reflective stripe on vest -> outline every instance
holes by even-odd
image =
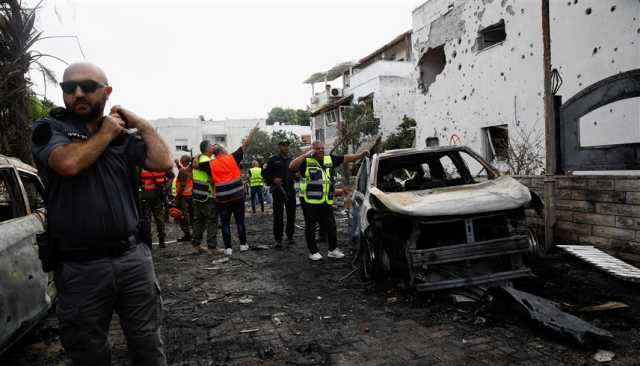
[[[156,182],[156,172],[146,171],[148,170],[142,170],[140,174],[141,186],[142,190],[147,191],[151,191],[162,188]],[[161,173],[163,177],[164,177],[164,173]]]
[[[199,169],[192,169],[193,183],[193,200],[200,202],[205,202],[208,198],[212,197],[212,193],[211,189],[210,178],[208,174],[204,171]],[[208,162],[211,160],[208,156],[203,154],[199,156],[198,164]]]
[[[166,182],[165,173],[163,172],[152,172],[154,179],[155,183],[159,185],[164,185]]]
[[[241,177],[241,172],[233,156],[228,154],[220,154],[215,159],[211,160],[210,165],[212,174],[211,179],[213,181],[215,190],[215,199],[219,202],[229,202],[244,199],[244,186]]]
[[[176,185],[177,183],[177,177],[176,177],[172,180],[171,189],[171,193],[173,197],[176,197],[177,189]]]
[[[321,203],[333,204],[334,188],[333,180],[331,176],[332,161],[330,155],[324,156],[322,167],[315,158],[307,158],[305,174],[300,185],[301,195],[307,203],[312,204],[323,204]]]
[[[249,170],[250,176],[250,186],[253,187],[262,187],[263,185],[263,180],[261,174],[262,169],[259,167],[254,167]]]

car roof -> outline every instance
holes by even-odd
[[[27,164],[16,158],[7,156],[0,153],[0,168],[13,167],[20,170],[26,171],[37,175],[37,170],[32,166]]]
[[[420,149],[416,148],[412,148],[389,150],[378,154],[378,157],[381,159],[393,157],[397,157],[418,154],[429,153],[433,153],[453,151],[467,151],[470,149],[468,147],[460,145],[454,145],[450,146],[439,146],[422,148]]]

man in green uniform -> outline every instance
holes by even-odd
[[[164,193],[166,181],[166,177],[164,172],[154,172],[142,169],[140,173],[140,196],[142,216],[148,222],[150,223],[152,216],[155,222],[158,235],[159,247],[164,249],[165,245],[164,207]]]
[[[213,146],[207,139],[200,143],[201,154],[194,159],[192,167],[193,187],[192,199],[194,215],[192,244],[197,251],[213,251],[214,254],[223,254],[223,249],[217,249],[217,213],[211,185],[211,180],[208,167],[213,153]],[[207,249],[201,248],[201,242],[205,228],[207,233],[206,238]],[[204,170],[199,167],[203,165]]]

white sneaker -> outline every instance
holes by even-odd
[[[224,251],[224,255],[227,256],[231,256],[232,254],[232,248],[225,248]]]
[[[337,248],[332,251],[329,251],[327,254],[328,257],[338,259],[344,258],[345,257],[344,253],[339,249]]]
[[[245,244],[246,245],[240,245],[240,252],[244,252],[249,250],[249,246]]]
[[[319,252],[315,252],[317,253],[311,254],[309,255],[309,259],[313,261],[317,261],[322,259],[323,258],[321,254]]]

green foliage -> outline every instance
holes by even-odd
[[[401,124],[397,127],[395,132],[389,135],[384,144],[384,150],[400,149],[413,147],[413,143],[415,138],[415,131],[416,123],[415,119],[408,117],[405,115],[402,120]]]
[[[266,121],[267,125],[271,125],[278,122],[290,125],[295,125],[310,126],[310,112],[305,110],[298,109],[296,110],[289,108],[273,107],[269,113]]]
[[[45,98],[40,100],[37,96],[32,95],[29,99],[30,101],[30,111],[29,113],[33,121],[37,120],[44,117],[48,116],[50,110],[56,106],[52,102]]]
[[[30,140],[32,119],[43,110],[34,105],[31,82],[28,76],[29,70],[37,69],[41,72],[46,82],[55,80],[55,75],[40,63],[41,57],[55,57],[32,50],[33,45],[41,38],[42,32],[36,28],[36,13],[39,7],[23,7],[21,1],[17,0],[0,1],[0,132],[0,153],[17,157],[26,162],[31,162]]]
[[[271,134],[258,130],[255,135],[252,142],[245,152],[243,161],[248,167],[254,159],[262,165],[271,157],[278,154],[278,143],[283,140],[287,139],[291,142],[290,147],[290,153],[293,157],[299,155],[301,152],[302,141],[294,134],[290,132],[280,131],[275,131]]]
[[[341,142],[340,147],[343,153],[356,152],[367,139],[378,134],[380,123],[379,119],[374,116],[372,104],[368,103],[360,103],[356,105],[350,106],[344,110],[344,123],[339,124],[338,128],[339,138]]]

